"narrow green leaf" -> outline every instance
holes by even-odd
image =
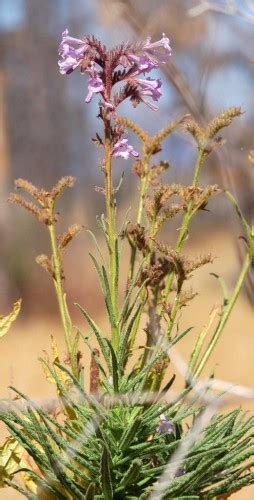
[[[203,493],[201,497],[201,498],[205,500],[208,499],[213,499],[220,495],[221,495],[233,492],[246,486],[254,483],[254,472],[253,472],[243,477],[238,479],[239,480],[234,480],[238,475],[239,474],[232,475],[224,481],[217,486],[216,486],[208,491],[210,492],[206,492],[206,497]]]
[[[110,463],[109,452],[106,446],[103,446],[101,461],[101,467],[100,478],[101,488],[103,492],[105,500],[113,500],[113,495],[112,480],[110,470]]]
[[[108,313],[110,323],[112,327],[116,327],[116,320],[113,309],[112,303],[111,292],[107,274],[106,270],[104,266],[102,266],[102,272],[105,285],[105,301]]]
[[[188,328],[180,334],[173,338],[171,342],[170,343],[172,346],[176,344],[177,343],[189,333],[193,328],[194,327],[190,327]]]
[[[100,249],[100,247],[98,243],[97,239],[95,235],[92,231],[88,229],[87,232],[92,238],[95,244],[97,250],[103,262],[104,262],[103,254],[102,253]]]
[[[99,415],[103,418],[105,415],[106,410],[105,409],[96,399],[96,398],[91,395],[87,394],[80,385],[78,381],[74,375],[64,366],[59,363],[55,362],[54,364],[60,369],[66,373],[68,374],[74,385],[78,390],[85,401],[89,402],[95,409],[98,414]]]
[[[105,298],[105,296],[106,292],[104,280],[103,274],[101,269],[95,257],[90,253],[89,254],[89,255],[93,262],[94,266],[95,269],[98,275],[101,288],[102,291]]]
[[[105,378],[107,377],[106,371],[105,370],[100,361],[100,358],[94,353],[94,349],[91,346],[88,340],[80,329],[79,328],[79,332],[81,337],[88,348],[91,354],[93,354],[94,358],[96,362],[96,363],[100,369]],[[105,340],[107,340],[106,338]]]
[[[114,285],[115,289],[118,290],[119,280],[119,249],[118,240],[116,237],[115,244],[115,263],[116,273]]]
[[[138,480],[142,466],[142,461],[139,459],[134,459],[131,464],[127,471],[123,476],[122,480],[120,482],[119,486],[117,487],[116,492],[118,492],[126,488],[127,486],[131,485],[133,489],[133,487],[137,480]]]
[[[223,294],[223,303],[224,307],[228,304],[229,300],[229,296],[227,286],[224,279],[222,279],[224,278],[213,272],[209,274],[213,276],[219,281],[219,282],[221,286]]]
[[[14,425],[7,419],[2,415],[1,414],[1,419],[6,425],[10,431],[11,433],[31,456],[34,460],[42,469],[45,472],[50,470],[50,467],[46,457],[31,441],[31,439],[26,437],[25,433]]]
[[[64,439],[61,435],[53,430],[48,424],[41,412],[38,412],[46,428],[46,431],[48,434],[55,442],[58,446],[60,451],[64,451],[70,456],[71,460],[68,461],[61,455],[58,456],[58,460],[64,465],[81,478],[85,482],[89,481],[89,476],[83,473],[80,467],[78,468],[73,465],[72,460],[75,460],[79,465],[84,467],[90,470],[90,465],[88,460],[84,460],[78,449],[77,450],[71,446],[69,442]]]
[[[82,308],[83,307],[76,303],[75,305],[77,306],[85,317],[89,325],[92,329],[96,336],[97,340],[102,352],[106,362],[109,368],[110,368],[110,360],[108,346],[106,340],[103,336],[101,331],[97,325],[86,311],[86,310]]]
[[[225,193],[235,208],[236,211],[242,223],[242,225],[245,230],[248,241],[250,240],[251,234],[251,229],[244,216],[236,200],[232,194],[228,191],[225,192]]]
[[[109,340],[107,339],[106,339],[111,353],[112,361],[112,374],[114,391],[117,393],[119,392],[118,375],[118,365],[116,355],[114,350]]]
[[[106,243],[107,243],[108,251],[110,251],[110,247],[108,237],[108,225],[104,214],[101,214],[101,216],[96,218],[97,220],[97,222],[105,237]]]
[[[125,327],[123,331],[120,336],[120,343],[118,356],[119,364],[119,370],[121,371],[124,367],[125,361],[127,357],[128,353],[128,341],[130,336],[132,332],[132,329],[135,324],[136,319],[138,316],[144,304],[140,303],[137,308],[134,314],[129,322]]]
[[[173,375],[169,381],[166,384],[155,399],[155,403],[156,402],[162,397],[166,394],[173,384],[176,377],[176,376],[174,373]]]
[[[200,498],[201,497],[194,495],[190,495],[192,496],[183,496],[171,497],[171,500],[199,500]]]
[[[153,353],[142,370],[137,373],[135,377],[133,377],[127,385],[126,390],[130,391],[134,389],[137,384],[140,383],[139,390],[142,390],[142,388],[145,384],[146,380],[146,376],[151,368],[155,362],[165,355],[164,351],[161,351],[161,350],[157,348]]]
[[[122,310],[120,314],[118,323],[120,323],[120,321],[123,325],[127,320],[131,314],[140,296],[143,289],[147,282],[147,280],[139,287],[136,293],[133,298],[132,302],[130,304],[130,298],[133,291],[137,283],[137,280],[134,280],[130,286],[123,305]]]
[[[119,449],[123,452],[127,449],[132,442],[139,429],[142,422],[142,417],[141,417],[136,416],[127,428],[125,432],[123,434],[121,439],[119,443]]]
[[[29,474],[39,487],[41,491],[42,492],[46,495],[50,496],[55,499],[55,498],[59,500],[66,500],[66,496],[61,493],[57,488],[53,486],[57,481],[57,480],[55,476],[50,476],[47,474],[44,479],[38,474],[32,470],[29,470]],[[35,497],[38,498],[38,495]],[[59,482],[59,486],[60,488],[60,484]]]
[[[122,224],[120,230],[119,234],[121,234],[119,235],[125,234],[126,229],[129,222],[129,221],[128,217],[131,211],[131,207],[129,207],[126,212],[124,216]]]
[[[90,485],[88,486],[85,498],[85,500],[94,500],[95,496],[95,483],[90,483]]]

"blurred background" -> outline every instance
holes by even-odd
[[[217,1],[211,2],[168,0],[151,1],[113,0],[42,0],[0,0],[0,130],[1,222],[0,279],[1,307],[5,308],[17,295],[24,298],[23,315],[35,311],[39,302],[43,299],[44,313],[53,313],[54,303],[50,294],[46,298],[44,291],[47,278],[34,263],[34,257],[46,248],[45,231],[26,213],[16,207],[7,205],[6,199],[16,177],[25,177],[38,186],[50,187],[63,175],[74,175],[78,180],[75,190],[65,195],[64,207],[66,223],[75,221],[90,227],[94,225],[95,216],[103,210],[103,197],[94,190],[95,185],[103,183],[99,165],[100,154],[90,139],[101,126],[97,117],[97,97],[88,105],[84,103],[87,85],[86,78],[75,72],[69,77],[59,75],[57,63],[57,53],[62,31],[68,26],[70,33],[78,37],[91,32],[109,46],[128,40],[144,39],[150,34],[156,41],[164,31],[171,39],[173,54],[169,64],[163,67],[163,96],[160,101],[159,111],[155,113],[141,104],[135,109],[127,102],[118,110],[123,114],[127,113],[152,133],[171,119],[190,112],[201,124],[207,122],[219,111],[229,106],[242,106],[244,113],[223,135],[227,138],[227,146],[211,156],[204,172],[203,182],[217,183],[235,191],[247,218],[251,219],[253,207],[253,169],[248,160],[249,151],[253,148],[254,70],[253,47],[254,1]],[[169,178],[187,183],[190,179],[196,152],[189,140],[185,136],[175,135],[165,142],[164,158],[169,158],[171,163]],[[129,164],[120,161],[116,168],[118,178],[125,170],[125,178],[118,200],[121,206],[127,206],[136,181]],[[210,223],[223,230],[228,227],[228,203],[220,197],[221,209],[209,217],[200,216],[200,222]],[[72,258],[71,281],[68,285],[76,290],[84,262],[84,251],[80,261]]]
[[[97,117],[97,97],[88,106],[85,102],[87,79],[76,71],[69,77],[58,74],[57,53],[62,32],[67,26],[72,36],[81,37],[85,34],[93,34],[109,47],[127,40],[145,39],[149,35],[157,41],[165,31],[171,41],[173,53],[169,63],[162,68],[163,94],[156,114],[141,104],[134,110],[129,103],[123,104],[119,111],[130,116],[152,133],[172,119],[189,112],[201,124],[207,123],[218,112],[229,106],[241,106],[244,113],[223,135],[227,140],[226,146],[212,155],[203,171],[202,183],[218,184],[223,188],[229,188],[236,196],[248,221],[254,218],[254,167],[249,159],[250,151],[254,149],[254,36],[254,0],[203,0],[71,0],[0,0],[0,223],[1,231],[0,260],[0,314],[7,313],[13,301],[23,297],[23,307],[19,320],[7,337],[2,339],[1,393],[6,394],[6,387],[11,381],[31,395],[47,396],[50,390],[43,380],[37,358],[45,348],[49,351],[49,337],[52,332],[62,341],[53,288],[46,274],[35,262],[36,255],[49,250],[45,228],[20,208],[7,204],[7,198],[16,177],[24,177],[40,187],[50,188],[62,175],[74,175],[77,179],[76,187],[65,194],[59,209],[65,220],[59,222],[59,230],[75,222],[95,230],[95,218],[104,208],[102,195],[94,188],[103,184],[103,177],[99,167],[100,155],[90,138],[101,128]],[[201,272],[194,283],[200,295],[186,312],[186,324],[197,327],[204,323],[213,304],[221,298],[218,283],[208,274],[212,271],[223,274],[229,286],[233,285],[240,267],[244,243],[238,239],[242,232],[234,212],[221,194],[210,205],[211,211],[198,215],[189,244],[193,252],[212,251],[217,257],[213,266]],[[254,351],[253,322],[254,287],[251,272],[237,308],[210,366],[216,365],[216,376],[253,386],[253,355]],[[90,240],[85,231],[73,243],[66,255],[66,286],[70,303],[79,302],[103,319],[102,303],[88,253],[91,248]],[[196,152],[190,140],[184,135],[174,133],[165,143],[163,158],[171,161],[168,180],[187,184],[190,180]],[[116,183],[124,170],[125,176],[118,197],[119,212],[136,203],[136,180],[129,162],[120,161],[115,168]],[[240,492],[234,498],[254,498]],[[183,355],[189,352],[188,341],[183,347]],[[80,319],[73,306],[74,318]],[[131,143],[138,147],[133,137]]]

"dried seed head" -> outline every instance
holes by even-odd
[[[73,186],[75,182],[75,178],[71,176],[64,176],[66,177],[62,177],[52,189],[50,194],[52,199],[54,200],[61,195],[63,191],[67,188],[73,187]]]
[[[222,190],[217,186],[219,185],[209,185],[204,188],[199,188],[196,192],[194,196],[193,204],[193,208],[196,210],[203,210],[206,208],[209,198],[215,194],[220,193]]]
[[[158,178],[165,170],[169,168],[169,162],[165,161],[160,161],[160,163],[156,165],[154,165],[150,168],[148,177],[149,181],[150,184],[154,186],[158,185]]]
[[[36,260],[37,265],[38,264],[47,272],[53,277],[53,271],[51,262],[47,255],[43,254],[39,255],[38,255],[35,260]]]
[[[124,128],[128,128],[132,130],[139,138],[143,143],[146,143],[150,138],[149,134],[140,127],[136,122],[132,120],[127,117],[121,116],[116,116],[116,120],[117,124],[123,126]]]
[[[175,258],[177,258],[177,253],[172,247],[165,243],[157,240],[155,239],[153,239],[155,245],[157,249],[158,250],[164,255],[168,257]]]
[[[215,137],[218,132],[223,128],[229,126],[232,122],[234,118],[242,115],[241,108],[237,107],[233,107],[224,111],[219,114],[210,122],[206,128],[200,127],[193,119],[188,121],[184,123],[183,128],[193,136],[200,150],[203,150],[205,156],[207,155],[213,150],[217,147],[222,145],[226,142],[220,137]]]
[[[44,222],[44,218],[43,209],[38,208],[37,206],[32,203],[27,201],[21,196],[15,193],[10,193],[8,200],[9,202],[18,204],[19,205],[34,215],[37,219],[41,221],[42,219]]]
[[[182,286],[185,279],[186,280],[187,279],[186,272],[184,268],[184,257],[174,250],[173,248],[166,244],[162,242],[155,240],[154,241],[155,245],[158,250],[166,256],[166,260],[170,263],[171,267],[175,270],[177,281],[177,291],[180,292]]]
[[[149,250],[149,246],[145,232],[145,228],[139,224],[134,224],[130,223],[127,228],[127,234],[130,241],[132,245],[137,247],[143,254],[144,255],[146,255]]]
[[[181,291],[180,295],[179,302],[180,307],[186,306],[188,302],[189,302],[195,298],[198,294],[196,291],[196,293],[191,290],[193,289],[190,289],[186,291]]]
[[[144,173],[144,165],[142,160],[136,160],[133,165],[133,171],[137,174],[139,178],[142,178]]]
[[[205,132],[203,128],[202,128],[192,119],[193,120],[186,121],[183,126],[184,130],[185,130],[191,134],[195,140],[198,146],[199,147],[200,147],[204,144],[205,140]]]
[[[155,287],[162,284],[162,282],[166,276],[172,271],[173,267],[170,261],[164,258],[160,258],[154,264],[147,266],[142,269],[138,284],[140,287],[146,280],[146,286]]]
[[[183,260],[183,268],[186,275],[191,273],[192,272],[196,269],[201,267],[209,263],[212,263],[214,259],[211,253],[200,255],[199,256],[193,259],[189,259],[188,257],[184,257]]]
[[[176,120],[170,122],[164,127],[154,136],[154,140],[158,142],[159,143],[163,140],[180,126],[186,123],[186,119],[190,116],[187,114],[180,119]]]
[[[234,118],[239,116],[243,113],[242,112],[240,107],[232,107],[228,109],[218,114],[219,115],[209,123],[206,129],[206,134],[209,139],[213,139],[218,132],[223,128],[228,127],[232,122]]]
[[[44,208],[49,208],[50,201],[51,197],[50,196],[50,192],[45,190],[45,189],[40,188],[36,188],[33,184],[28,181],[24,179],[16,179],[15,182],[15,187],[18,189],[22,189],[28,193]]]
[[[161,146],[161,141],[159,141],[157,137],[147,137],[147,139],[144,145],[144,148],[145,154],[149,156],[154,155],[161,151],[162,147]]]
[[[182,191],[182,185],[178,184],[158,184],[155,189],[153,193],[153,197],[147,197],[146,204],[145,208],[146,208],[147,215],[150,220],[152,220],[157,217],[161,210],[166,204],[170,197],[174,195],[181,195]]]
[[[16,189],[22,189],[28,193],[33,197],[38,200],[40,190],[37,188],[31,183],[25,179],[19,178],[14,181]]]
[[[68,244],[76,235],[80,233],[83,228],[84,227],[78,224],[74,224],[64,233],[63,234],[58,236],[58,248],[61,250],[63,250]]]
[[[172,204],[170,207],[163,209],[161,214],[157,217],[157,228],[159,229],[163,224],[166,221],[173,218],[176,215],[184,209],[183,205],[177,204]]]

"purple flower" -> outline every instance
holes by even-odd
[[[159,64],[154,61],[153,61],[146,55],[137,56],[132,54],[131,59],[134,63],[134,64],[133,68],[131,72],[131,76],[136,76],[142,73],[148,72],[155,68],[159,66]]]
[[[62,34],[62,40],[59,47],[59,54],[61,58],[58,62],[59,68],[61,74],[69,74],[73,72],[80,64],[83,58],[85,52],[87,48],[87,43],[83,40],[71,37],[70,38],[69,33],[67,28]]]
[[[88,103],[90,102],[92,98],[95,93],[99,93],[103,91],[104,91],[104,85],[101,79],[102,78],[96,77],[90,77],[88,83],[88,93],[86,97],[85,102]]]
[[[151,43],[151,37],[148,37],[145,43],[143,43],[142,48],[138,48],[135,52],[126,57],[129,61],[134,63],[133,67],[131,72],[132,76],[137,76],[138,74],[148,72],[157,67],[162,63],[164,64],[169,56],[171,56],[172,50],[170,46],[170,42],[168,38],[163,32],[162,39],[156,42]],[[122,61],[125,61],[124,67],[126,64],[126,58],[122,58]]]
[[[181,477],[181,476],[186,474],[185,468],[183,467],[179,467],[176,471],[174,477]]]
[[[158,106],[153,104],[145,98],[147,97],[151,97],[154,101],[158,101],[162,94],[160,89],[162,84],[160,79],[152,79],[149,77],[146,79],[131,79],[130,81],[135,83],[139,94],[134,97],[134,102],[138,101],[138,100],[142,101],[149,107],[153,110],[156,111],[158,110]]]
[[[122,157],[126,160],[132,155],[133,157],[137,157],[139,156],[138,152],[136,152],[132,146],[128,144],[128,140],[127,138],[123,138],[123,139],[118,140],[115,144],[112,151],[112,155],[116,157]]]
[[[156,427],[156,431],[160,433],[174,433],[175,435],[175,426],[172,422],[167,419],[164,413],[162,413],[159,418],[160,418],[160,422],[158,426]]]
[[[95,94],[101,93],[102,98],[99,104],[100,110],[100,116],[103,120],[114,118],[116,114],[116,108],[128,97],[136,107],[142,101],[153,110],[157,111],[158,107],[150,101],[158,101],[161,96],[161,80],[149,78],[138,79],[138,75],[147,73],[166,61],[171,54],[171,49],[169,40],[164,33],[159,41],[152,42],[150,37],[141,43],[123,44],[115,49],[114,56],[112,61],[112,50],[108,50],[102,43],[93,36],[87,36],[83,39],[71,37],[67,28],[62,34],[62,38],[59,49],[60,58],[58,62],[60,74],[70,74],[79,66],[83,74],[87,72],[89,77],[88,86],[88,93],[85,99],[86,104],[90,102]],[[116,150],[116,154],[125,157],[134,153],[128,149],[129,146],[118,137],[118,146],[122,149]],[[125,87],[112,95],[111,91],[114,85],[123,81],[127,82]],[[124,67],[123,71],[116,70],[119,65]]]
[[[151,37],[148,37],[146,42],[144,46],[145,51],[149,56],[151,59],[151,61],[154,57],[155,62],[159,63],[162,62],[166,62],[165,55],[166,57],[171,56],[172,50],[170,46],[170,41],[168,37],[166,37],[165,33],[163,33],[162,38],[162,39],[156,42],[151,43]]]
[[[102,92],[105,90],[105,87],[102,80],[99,76],[98,72],[95,68],[94,62],[92,62],[88,68],[85,70],[89,73],[90,77],[88,81],[88,93],[85,102],[88,103],[90,102],[94,94]]]

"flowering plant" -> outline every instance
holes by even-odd
[[[82,306],[78,306],[89,327],[88,335],[73,324],[64,288],[63,253],[66,247],[82,228],[76,224],[60,235],[56,235],[56,202],[65,189],[74,185],[73,177],[64,177],[50,190],[39,189],[24,179],[18,179],[15,186],[34,198],[35,204],[14,192],[9,198],[35,215],[48,229],[52,250],[52,256],[40,255],[36,260],[51,277],[55,287],[68,355],[64,361],[60,359],[56,343],[52,338],[52,359],[41,359],[47,378],[56,385],[58,399],[46,406],[33,401],[13,387],[20,400],[2,401],[0,416],[11,435],[2,447],[0,478],[2,486],[11,485],[27,498],[58,499],[183,499],[222,499],[246,485],[254,482],[250,459],[253,455],[253,417],[246,418],[238,408],[225,415],[217,414],[217,410],[234,391],[228,384],[221,384],[212,377],[202,381],[200,376],[221,335],[237,299],[249,268],[254,260],[254,230],[244,218],[233,196],[227,193],[243,224],[247,250],[242,269],[231,295],[225,292],[221,307],[213,310],[207,324],[194,342],[188,363],[181,361],[175,347],[192,330],[179,331],[179,319],[184,307],[196,294],[188,288],[188,278],[198,268],[213,261],[210,253],[192,258],[183,252],[193,217],[207,206],[210,198],[221,191],[217,185],[200,186],[200,172],[207,156],[224,142],[217,134],[241,114],[240,108],[231,108],[221,113],[203,129],[189,115],[169,123],[153,137],[129,119],[118,114],[118,107],[128,98],[134,107],[143,103],[156,112],[162,84],[161,79],[139,78],[168,61],[172,51],[165,33],[157,43],[149,39],[135,44],[127,43],[108,51],[95,37],[73,38],[65,29],[59,49],[59,68],[62,75],[70,75],[76,68],[88,76],[88,93],[84,101],[88,104],[95,95],[99,95],[99,117],[103,123],[104,135],[97,133],[93,141],[104,152],[101,164],[106,184],[101,190],[105,196],[106,214],[100,217],[99,224],[106,243],[108,256],[103,255],[96,237],[92,234],[97,253],[91,256],[102,289],[110,332],[106,336],[97,323]],[[192,185],[161,182],[161,176],[168,167],[167,161],[152,162],[162,147],[163,140],[177,129],[192,135],[198,150]],[[130,222],[127,215],[120,229],[116,214],[116,196],[118,189],[113,186],[112,169],[114,157],[135,158],[134,168],[139,184],[139,198],[135,220]],[[181,217],[181,224],[174,248],[161,240],[160,231],[166,221],[170,221],[177,215]],[[121,244],[129,245],[130,258],[124,295],[119,291],[119,276],[122,269]],[[178,393],[172,391],[176,375],[173,370],[180,366],[185,379],[185,387]],[[91,352],[89,381],[84,370],[82,355],[82,341]],[[128,129],[135,133],[141,144],[141,153],[136,152],[126,137]],[[136,342],[146,317],[146,342],[141,346]],[[5,333],[17,314],[17,307],[0,327]],[[214,396],[214,389],[227,390],[227,395]],[[96,337],[97,347],[92,347],[91,336]],[[119,82],[121,90],[114,90]]]

